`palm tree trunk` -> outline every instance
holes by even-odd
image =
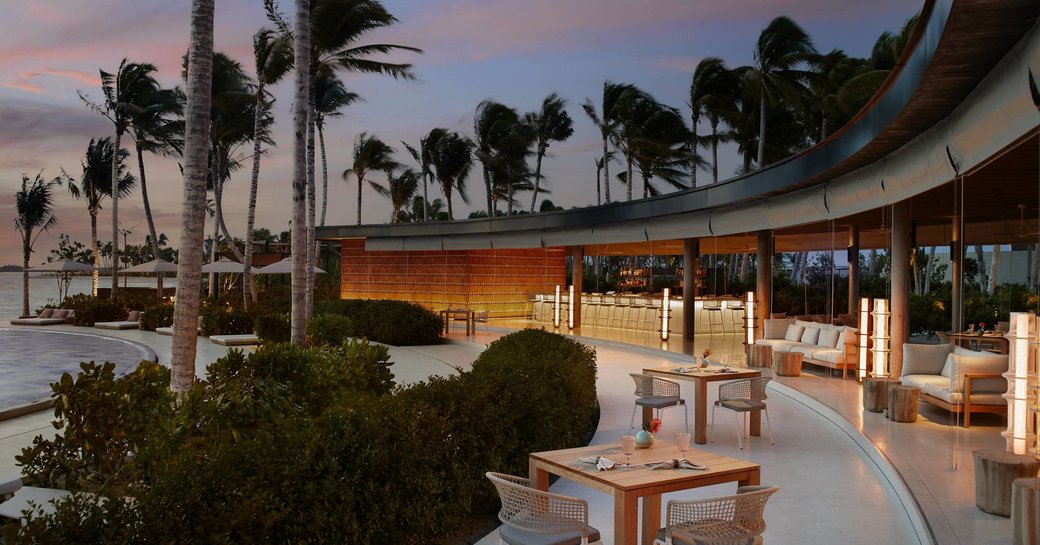
[[[980,288],[984,293],[987,289],[989,284],[989,275],[987,269],[983,247],[980,245],[974,245],[974,251],[976,255],[976,260],[978,265],[979,277],[979,284]]]
[[[92,260],[91,289],[91,297],[97,297],[99,282],[100,256],[100,249],[97,231],[97,210],[93,209],[89,209],[91,225],[91,238]]]
[[[262,81],[258,86],[257,93],[257,100],[254,112],[254,125],[253,156],[251,178],[250,193],[247,214],[247,226],[245,238],[245,250],[243,258],[243,301],[244,309],[248,311],[255,299],[254,279],[252,273],[252,264],[254,240],[253,235],[255,223],[255,214],[261,158],[261,139],[255,136],[260,134],[262,122],[263,98],[264,89]]]
[[[200,295],[206,197],[213,46],[213,22],[214,0],[192,0],[191,26],[187,86],[187,104],[185,110],[185,160],[180,249],[178,263],[178,284],[173,321],[173,335],[171,349],[171,389],[177,392],[185,392],[194,381]]]
[[[292,199],[293,220],[291,234],[292,262],[291,287],[291,342],[302,348],[306,343],[306,283],[307,237],[306,226],[307,150],[306,139],[307,133],[310,77],[309,73],[311,48],[310,37],[310,0],[296,0],[296,15],[294,36],[295,88],[293,107],[293,186]]]
[[[23,258],[22,281],[23,286],[22,303],[22,313],[20,317],[25,318],[30,316],[29,299],[29,265],[31,249],[30,246],[30,234],[29,230],[22,233],[23,243]]]
[[[757,160],[758,168],[764,167],[764,158],[766,131],[766,96],[764,87],[765,83],[761,82],[763,87],[760,91],[760,118],[759,129],[760,129],[757,154]]]
[[[135,145],[139,168],[140,185],[145,215],[151,239],[151,246],[153,253],[154,259],[159,259],[159,248],[157,235],[148,197],[145,173],[145,169],[143,161],[143,151],[139,142],[135,140]]]
[[[717,129],[718,121],[714,121],[712,124],[712,170],[713,178],[712,182],[713,184],[718,182],[718,145],[719,141]]]
[[[453,219],[452,193],[452,189],[450,185],[443,187],[446,199],[449,219],[449,221]]]
[[[925,273],[923,281],[923,293],[929,293],[931,290],[931,277],[933,273],[935,260],[935,246],[929,247]]]
[[[113,147],[111,190],[112,234],[112,262],[111,271],[112,281],[110,295],[110,299],[115,300],[117,295],[118,283],[119,236],[118,221],[118,209],[119,193],[118,189],[119,175],[119,164],[122,132],[117,129]]]
[[[699,116],[694,113],[691,117],[691,152],[690,161],[691,169],[690,173],[691,179],[691,188],[697,188],[697,172],[698,168],[697,163],[697,139],[698,137],[697,132],[699,121]]]
[[[514,188],[514,184],[512,180],[507,182],[507,216],[511,216],[513,212]]]
[[[361,226],[361,216],[362,198],[363,176],[358,174],[358,178],[357,207],[357,215],[356,224]]]
[[[482,170],[486,191],[488,215],[489,218],[494,218],[494,213],[493,194],[489,170],[486,164],[482,160]],[[451,208],[450,197],[449,200],[449,216]]]
[[[609,163],[608,140],[605,134],[603,140],[603,174],[604,193],[605,203],[608,204],[611,202],[609,176]]]
[[[820,141],[826,139],[828,132],[828,122],[826,115],[822,115]]]
[[[322,172],[322,179],[323,183],[322,190],[322,203],[320,221],[320,226],[325,226],[328,197],[328,179],[327,158],[325,144],[323,134],[323,125],[318,123],[317,130],[321,158]]]
[[[601,176],[602,168],[600,165],[597,165],[596,174],[596,187],[597,201],[597,205],[602,205],[601,185],[601,181],[600,176]]]
[[[627,171],[626,175],[627,189],[626,194],[628,202],[632,200],[633,178],[632,180],[633,168],[633,161],[631,155],[626,154],[627,164]]]
[[[213,218],[213,224],[210,249],[210,263],[217,261],[219,250],[219,221],[220,207],[215,205],[216,207]],[[208,295],[211,299],[217,295],[217,275],[214,273],[209,273],[208,278]],[[218,196],[218,191],[219,182],[214,178],[214,202],[217,203],[221,200]]]
[[[539,150],[536,159],[535,181],[530,212],[534,214],[539,189],[539,185],[541,177],[540,173],[544,154],[543,150]]]
[[[989,273],[988,293],[993,294],[997,286],[998,278],[1002,260],[1002,253],[1000,245],[994,245],[992,253],[993,253],[992,264]]]
[[[315,155],[315,110],[312,101],[309,110],[307,149],[307,254],[306,272],[307,286],[305,297],[306,321],[312,318],[315,281],[315,274],[314,270],[317,252],[315,238],[316,200],[316,184],[314,167]],[[313,97],[313,81],[309,90]]]

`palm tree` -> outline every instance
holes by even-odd
[[[636,91],[635,86],[627,84],[619,84],[606,81],[603,87],[601,112],[597,113],[594,103],[588,97],[582,107],[587,115],[601,132],[603,152],[602,159],[605,201],[608,205],[611,201],[609,179],[609,167],[610,157],[608,147],[608,143],[618,125],[618,116],[617,112],[618,106],[625,96]]]
[[[712,136],[710,140],[713,144],[713,149],[717,151],[719,111],[721,104],[730,99],[735,88],[730,84],[732,76],[719,57],[707,57],[699,62],[694,72],[690,89],[689,100],[689,105],[691,109],[690,168],[690,187],[697,187],[697,171],[696,164],[700,161],[697,150],[700,139],[698,132],[699,122],[702,116],[709,117],[710,122],[712,116],[710,112],[715,111]]]
[[[455,132],[445,134],[436,141],[437,145],[431,155],[431,164],[436,177],[446,198],[448,220],[453,220],[452,194],[456,190],[464,202],[469,204],[465,183],[472,165],[474,146],[473,142]]]
[[[737,97],[739,93],[739,78],[737,72],[723,68],[716,72],[704,85],[711,90],[703,95],[700,101],[701,112],[706,117],[712,132],[708,138],[712,151],[712,183],[718,183],[718,150],[719,144],[730,140],[731,131],[719,132],[719,126],[724,120],[733,115],[736,110]],[[695,178],[691,178],[691,187],[695,186]],[[697,161],[697,156],[692,154],[693,161]],[[693,138],[690,142],[697,142],[698,138]]]
[[[485,100],[478,104],[474,118],[474,127],[475,151],[477,158],[481,161],[486,194],[488,215],[493,216],[493,201],[492,170],[501,158],[496,155],[499,149],[503,147],[506,139],[510,138],[513,132],[519,129],[521,122],[516,110],[497,102],[490,100]]]
[[[662,109],[659,103],[650,95],[640,90],[635,88],[621,96],[614,109],[617,124],[610,138],[616,148],[625,157],[626,171],[618,178],[626,184],[626,200],[632,199],[634,177],[633,171],[637,150],[640,140],[645,140],[647,134],[646,127],[653,117],[661,113]]]
[[[56,225],[58,221],[54,215],[54,201],[53,188],[61,184],[60,178],[49,180],[44,180],[40,171],[31,182],[27,175],[23,174],[21,190],[15,194],[16,213],[15,227],[21,236],[23,255],[23,302],[22,317],[29,317],[29,263],[34,244],[40,235]]]
[[[192,0],[192,5],[187,77],[187,99],[185,112],[184,183],[184,198],[182,206],[182,226],[178,259],[178,296],[175,301],[171,353],[171,389],[177,392],[185,392],[194,383],[198,320],[200,303],[201,274],[207,189],[211,88],[213,56],[213,24],[214,0]]]
[[[354,103],[362,100],[359,94],[347,90],[343,84],[331,70],[321,70],[315,79],[313,91],[314,112],[315,116],[314,124],[317,131],[322,169],[322,202],[320,220],[320,225],[324,227],[326,218],[328,183],[327,160],[324,136],[325,122],[327,118],[342,116],[342,109]]]
[[[420,147],[417,149],[402,141],[402,144],[413,158],[419,165],[421,178],[423,183],[423,202],[429,202],[427,187],[429,182],[433,177],[431,166],[432,157],[438,145],[439,139],[448,133],[446,129],[438,128],[434,128],[427,135],[420,139]],[[427,221],[426,208],[428,207],[423,207],[419,217],[414,218],[412,221],[418,221],[421,216],[421,221]]]
[[[441,221],[445,221],[449,220],[448,214],[445,210],[445,205],[442,199],[437,198],[428,204],[422,196],[415,196],[412,199],[409,209],[400,211],[398,218],[400,222]]]
[[[266,127],[263,113],[270,108],[270,100],[266,87],[280,81],[292,67],[292,42],[289,36],[267,28],[261,28],[253,37],[254,64],[256,73],[256,103],[254,107],[253,134],[262,134]],[[255,300],[255,292],[252,275],[253,234],[255,221],[255,211],[262,151],[261,146],[263,139],[254,137],[251,183],[248,208],[244,258],[242,259],[244,279],[243,300],[246,310]]]
[[[99,70],[104,100],[102,104],[98,104],[82,93],[78,94],[87,106],[113,123],[115,135],[113,147],[117,150],[121,149],[121,138],[129,129],[134,115],[139,112],[147,97],[153,94],[153,89],[158,89],[158,84],[152,75],[157,69],[154,65],[147,63],[130,63],[124,58],[115,74]],[[116,299],[118,285],[118,264],[119,250],[118,207],[119,195],[112,195],[112,227],[113,253],[111,298]],[[116,178],[120,169],[119,165],[113,164],[111,185],[115,186],[118,182]],[[114,162],[121,160],[122,155],[116,152],[112,157]]]
[[[842,84],[838,91],[838,102],[844,114],[851,116],[861,109],[879,89],[897,63],[900,57],[908,44],[918,21],[918,16],[914,15],[905,22],[901,30],[896,34],[886,31],[878,39],[873,47],[868,69],[850,78]]]
[[[363,131],[355,140],[353,152],[353,163],[351,168],[345,170],[341,176],[347,181],[352,173],[357,179],[358,187],[357,206],[357,225],[361,225],[362,198],[365,176],[370,172],[397,168],[399,164],[393,159],[394,149],[375,136],[370,136]],[[382,187],[372,183],[373,187]]]
[[[292,261],[291,278],[291,340],[294,345],[302,347],[306,345],[306,294],[308,286],[306,272],[308,255],[306,226],[307,156],[306,134],[307,130],[311,78],[310,73],[311,43],[311,6],[309,0],[296,0],[296,16],[294,38],[295,91],[293,105],[293,164],[291,246]]]
[[[121,171],[116,177],[118,181],[118,196],[124,197],[130,194],[133,188],[134,180],[122,162],[112,160],[113,148],[110,138],[106,137],[96,140],[92,139],[88,144],[82,164],[82,173],[78,185],[69,174],[63,173],[69,193],[75,198],[83,198],[86,202],[91,225],[92,276],[91,295],[96,297],[100,264],[100,251],[97,230],[97,220],[103,199],[111,196],[111,183],[113,178],[111,171],[113,164],[118,164]],[[125,157],[130,154],[125,150],[119,151]]]
[[[777,103],[781,96],[794,100],[802,94],[806,72],[797,67],[807,61],[816,53],[811,40],[806,32],[788,17],[781,16],[770,22],[760,35],[754,53],[755,63],[749,72],[757,87],[759,102],[759,129],[757,163],[759,167],[764,166],[765,160],[767,117],[766,111],[768,102]]]
[[[635,162],[638,166],[643,182],[643,198],[659,194],[660,190],[650,184],[650,178],[657,178],[676,189],[685,189],[689,187],[685,179],[689,170],[698,166],[699,160],[692,165],[689,160],[689,150],[690,132],[677,110],[656,103],[646,114],[646,119],[640,124],[636,138],[632,142]]]
[[[603,204],[602,199],[600,177],[601,173],[607,168],[607,164],[613,159],[613,152],[609,152],[604,156],[595,158],[594,162],[597,170],[596,177],[597,206]]]
[[[546,153],[552,141],[562,142],[568,139],[573,133],[573,121],[565,109],[567,103],[554,92],[544,99],[540,111],[526,114],[525,119],[528,125],[534,128],[536,152],[536,165],[534,175],[534,187],[530,211],[533,213],[535,210],[541,177],[542,160]]]
[[[373,181],[369,182],[373,189],[381,195],[390,198],[392,206],[391,223],[396,223],[400,222],[401,211],[413,198],[418,189],[419,175],[412,168],[407,168],[399,174],[395,174],[396,168],[385,169],[387,180],[387,186],[385,187]]]

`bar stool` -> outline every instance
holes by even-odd
[[[707,314],[707,321],[709,325],[709,334],[725,333],[722,303],[716,299],[714,300],[707,300],[704,302],[703,309]]]
[[[597,293],[591,293],[583,296],[582,322],[591,325],[595,325],[599,313],[601,309],[602,296]]]
[[[641,329],[643,318],[646,312],[648,303],[645,298],[636,296],[638,297],[632,297],[630,302],[628,316],[625,327],[629,329]]]
[[[630,307],[630,303],[627,297],[620,295],[615,295],[613,312],[610,321],[610,327],[612,327],[616,324],[618,328],[624,328],[624,320],[627,318],[627,314]]]
[[[730,312],[730,332],[739,334],[742,333],[742,326],[746,313],[746,309],[743,301],[729,301],[727,304],[727,308]]]
[[[527,293],[526,298],[523,317],[525,320],[529,319],[533,321],[535,320],[535,312],[536,304],[540,301],[542,296],[539,294],[531,293]],[[528,312],[528,307],[530,307],[530,312]]]
[[[542,296],[542,307],[539,313],[539,322],[551,322],[553,311],[555,303],[555,294],[546,294]]]
[[[661,322],[661,318],[663,310],[663,298],[656,296],[649,299],[647,311],[644,317],[643,329],[649,331],[656,331],[658,326]]]
[[[596,320],[596,325],[602,327],[608,326],[609,324],[615,309],[614,296],[604,294],[601,298],[599,313]]]

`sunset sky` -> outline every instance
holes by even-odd
[[[330,165],[329,225],[352,223],[356,213],[356,184],[340,177],[349,164],[353,136],[364,130],[401,149],[400,140],[417,145],[422,134],[439,125],[471,136],[474,107],[483,99],[492,98],[524,112],[533,110],[554,90],[569,101],[568,110],[576,124],[572,139],[552,145],[543,169],[555,203],[566,207],[595,203],[595,158],[600,147],[600,137],[579,106],[588,97],[598,103],[604,79],[637,84],[663,102],[684,110],[692,71],[701,57],[720,56],[732,67],[752,63],[752,47],[761,29],[776,15],[790,15],[810,33],[819,51],[841,48],[853,55],[866,56],[881,31],[898,29],[922,4],[912,0],[499,0],[390,0],[383,2],[401,23],[370,35],[366,43],[391,43],[419,47],[426,52],[393,57],[414,64],[417,81],[396,81],[388,77],[342,74],[346,85],[366,99],[329,124],[326,136]],[[5,210],[0,239],[0,264],[21,263],[20,246],[13,228],[14,198],[23,173],[54,177],[62,167],[75,177],[81,172],[80,161],[89,139],[112,135],[112,125],[85,107],[75,93],[78,89],[100,100],[99,68],[114,72],[122,59],[156,64],[163,86],[180,85],[180,60],[187,47],[190,0],[3,0],[4,15],[0,22],[0,209]],[[275,86],[275,145],[262,164],[257,226],[277,231],[288,229],[289,211],[291,77]],[[251,36],[266,23],[262,0],[216,0],[215,46],[252,70]],[[176,161],[146,155],[149,189],[158,229],[177,244],[182,189]],[[61,232],[88,243],[89,219],[85,206],[60,190],[57,229],[41,237],[31,263],[43,262]],[[244,236],[249,178],[248,168],[235,173],[225,190],[224,209],[229,229],[237,236]],[[140,245],[147,231],[138,190],[118,208],[123,229],[134,229],[129,242]],[[366,189],[362,217],[366,223],[387,222],[391,211],[389,201]],[[484,201],[483,185],[475,170],[468,183],[471,201],[477,209]],[[738,161],[730,149],[720,159],[720,177],[730,177]],[[106,208],[100,220],[100,237],[110,239],[110,217]],[[465,217],[471,209],[455,199],[456,217]],[[280,0],[283,13],[293,12],[293,0]],[[431,199],[442,195],[431,187]]]

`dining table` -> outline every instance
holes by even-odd
[[[687,366],[680,366],[672,365],[664,367],[643,369],[643,374],[662,377],[668,379],[690,381],[694,383],[694,395],[692,400],[694,411],[694,421],[693,436],[695,444],[707,444],[707,389],[708,383],[713,382],[762,377],[762,370],[737,367],[732,368],[718,364],[709,363],[706,367],[701,367],[694,363]],[[761,410],[750,411],[749,424],[749,433],[753,436],[761,436]],[[643,408],[643,423],[650,421],[652,408]]]
[[[972,332],[965,332],[961,333],[950,333],[950,340],[956,345],[971,350],[973,346],[980,350],[985,346],[989,346],[1001,354],[1008,354],[1010,345],[1010,340],[1005,336],[998,332],[988,332],[984,333]]]
[[[441,317],[444,325],[444,333],[449,334],[450,321],[465,321],[466,327],[466,335],[468,336],[475,332],[475,311],[471,309],[459,308],[449,308],[438,311]]]
[[[737,486],[758,485],[761,481],[761,468],[759,464],[693,448],[686,452],[686,459],[704,467],[704,469],[651,469],[647,464],[673,461],[681,456],[674,442],[657,439],[650,448],[636,449],[631,458],[632,468],[617,467],[603,471],[598,470],[596,464],[581,461],[588,458],[604,457],[619,464],[626,461],[619,443],[590,445],[583,447],[533,453],[529,454],[529,476],[532,486],[543,491],[548,490],[550,475],[555,475],[613,496],[614,507],[614,543],[620,545],[639,545],[641,535],[642,545],[652,545],[661,524],[662,494],[735,481]],[[639,526],[641,500],[642,522]]]

